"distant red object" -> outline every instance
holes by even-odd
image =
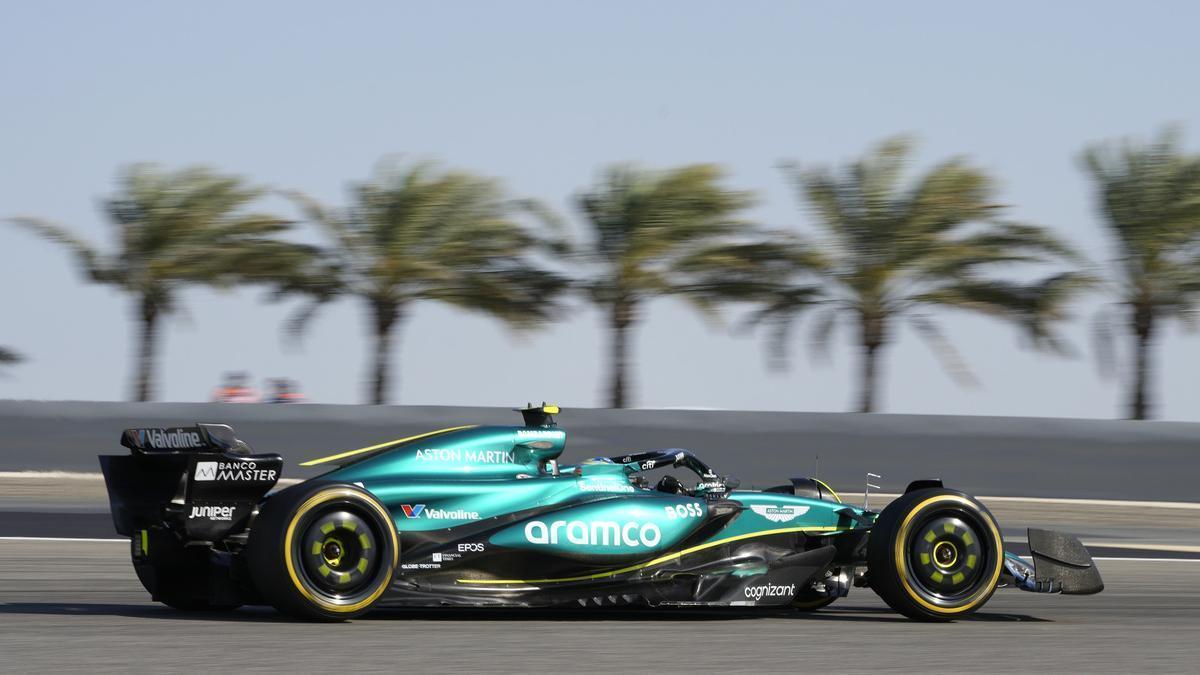
[[[224,383],[214,391],[213,401],[227,403],[255,403],[260,401],[259,392],[249,385],[249,375],[243,372],[234,372],[225,374]]]

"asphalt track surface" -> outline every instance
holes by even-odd
[[[1185,501],[1200,500],[1200,424],[1065,419],[713,411],[566,409],[557,421],[568,431],[568,446],[562,460],[569,463],[592,456],[622,454],[634,449],[689,447],[720,473],[741,477],[744,485],[762,487],[786,482],[791,476],[816,474],[849,493],[861,488],[867,471],[882,475],[883,491],[900,492],[912,478],[941,477],[949,486],[982,495]],[[306,478],[320,471],[297,466],[302,461],[435,429],[464,424],[515,424],[520,417],[504,408],[302,405],[289,406],[163,403],[26,402],[0,401],[0,471],[31,470],[97,471],[96,454],[128,452],[117,443],[122,428],[137,426],[174,426],[199,421],[228,423],[259,452],[280,452],[285,458],[284,476]]]
[[[683,672],[1158,673],[1195,673],[1200,658],[1200,561],[1101,560],[1107,590],[1096,596],[1037,595],[1002,589],[976,618],[940,625],[913,623],[892,613],[867,589],[853,589],[851,596],[818,613],[719,611],[702,612],[388,611],[343,624],[309,624],[286,619],[266,608],[245,608],[229,613],[184,613],[151,603],[128,565],[126,546],[118,543],[0,541],[0,671],[6,672],[232,672],[631,672]]]

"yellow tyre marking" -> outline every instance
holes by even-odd
[[[897,536],[894,551],[894,557],[901,585],[912,599],[930,611],[942,615],[966,612],[979,606],[983,598],[989,595],[998,583],[1002,566],[998,558],[1004,554],[999,550],[994,552],[996,559],[991,580],[987,583],[981,585],[979,590],[961,606],[952,608],[940,607],[924,600],[912,587],[907,578],[907,557],[904,553],[904,545],[914,517],[927,506],[941,502],[949,502],[970,507],[978,517],[994,535],[994,541],[1002,546],[1002,540],[999,531],[991,517],[966,498],[953,495],[938,495],[925,500],[910,510],[902,523]],[[934,577],[935,582],[941,580]]]
[[[362,549],[367,550],[371,548],[370,541],[366,534],[360,534],[359,537],[360,544]]]
[[[398,562],[399,546],[397,535],[390,515],[372,499],[365,499],[360,492],[347,488],[334,488],[321,491],[311,497],[298,508],[287,528],[283,548],[285,566],[294,585],[301,594],[311,602],[325,610],[340,613],[351,613],[370,605],[388,588]],[[393,558],[384,574],[379,588],[362,600],[351,605],[336,605],[311,593],[300,580],[293,563],[291,552],[296,526],[302,516],[314,507],[339,498],[355,498],[363,502],[380,515],[392,539],[393,547]]]

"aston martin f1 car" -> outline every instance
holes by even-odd
[[[639,451],[560,464],[568,433],[555,423],[556,405],[525,407],[520,426],[460,426],[404,438],[306,463],[331,468],[321,476],[274,491],[284,464],[280,454],[256,454],[225,425],[127,429],[120,440],[131,454],[101,456],[116,531],[131,538],[132,565],[153,599],[180,609],[217,609],[266,603],[285,613],[315,620],[346,620],[378,607],[772,607],[811,611],[828,605],[857,587],[869,587],[896,611],[918,620],[946,621],[975,612],[1002,586],[1048,593],[1089,594],[1103,590],[1102,580],[1086,549],[1071,535],[1030,529],[1031,563],[1006,551],[996,520],[981,502],[936,480],[917,480],[879,513],[849,505],[817,478],[797,478],[766,490],[746,490],[685,449]],[[645,475],[662,469],[695,475],[683,480],[668,472],[652,484]]]

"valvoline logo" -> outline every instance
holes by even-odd
[[[418,504],[412,505],[406,504],[402,504],[401,507],[406,518],[419,518],[425,507],[425,504]]]

